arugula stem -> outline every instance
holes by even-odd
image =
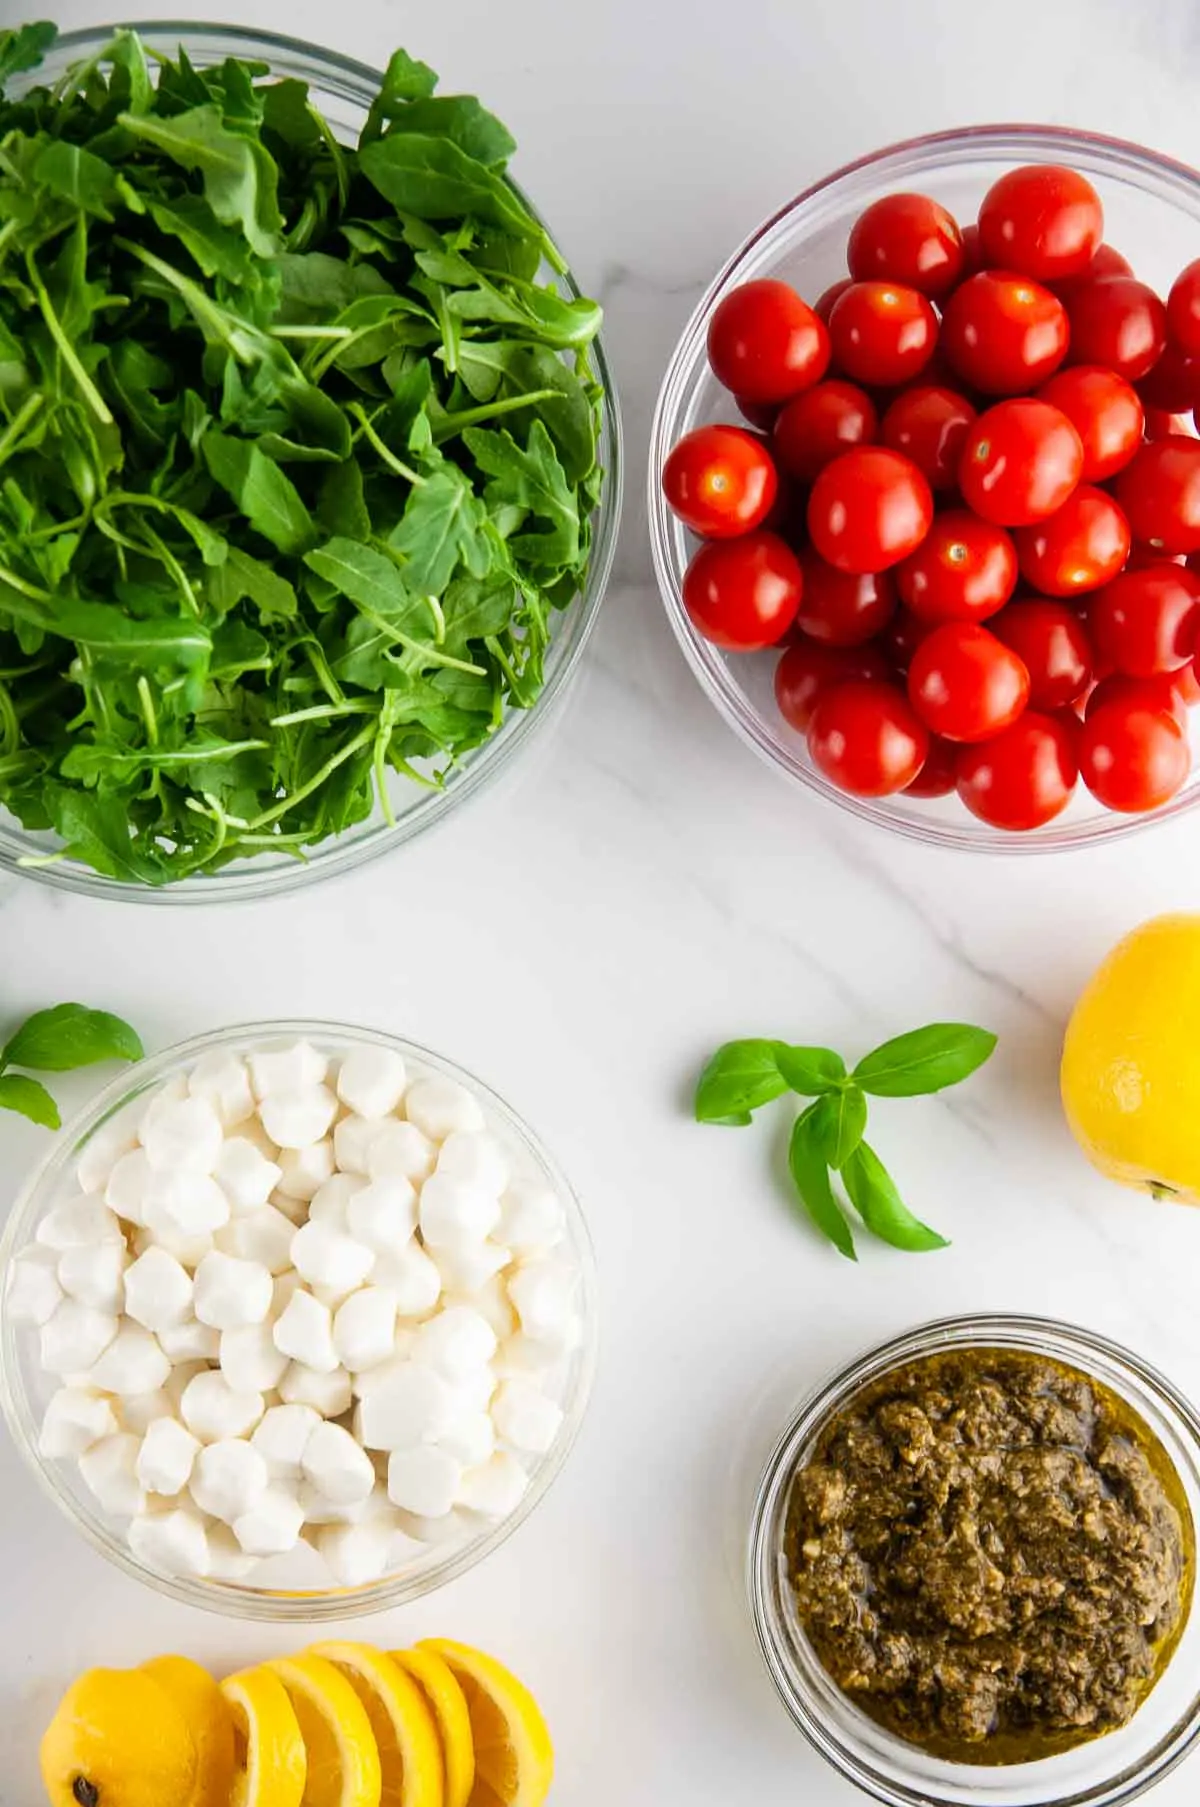
[[[378,713],[377,705],[365,700],[360,702],[348,701],[338,704],[314,705],[308,708],[270,717],[269,725],[274,729],[296,725],[306,721],[322,719],[333,719],[358,714],[374,715]]]
[[[475,408],[441,415],[437,419],[434,431],[435,442],[439,443],[466,428],[547,400],[562,399],[559,391],[547,388],[505,398],[495,403],[481,404]]]
[[[427,643],[408,636],[385,619],[359,603],[358,612],[394,644],[403,646],[405,650],[419,655],[427,662],[473,675],[486,675],[486,669],[478,665],[441,652]]]
[[[375,429],[372,421],[360,403],[350,403],[349,411],[361,424],[360,430],[390,469],[416,487],[423,487],[426,479],[406,465],[395,455],[382,439]]]
[[[17,446],[17,442],[45,403],[44,393],[34,390],[27,398],[0,436],[0,468]]]
[[[142,710],[145,723],[148,743],[151,749],[156,749],[158,745],[158,724],[148,680],[143,673],[137,678],[136,688]]]
[[[311,341],[334,341],[340,343],[355,336],[354,328],[298,324],[292,325],[273,326],[268,329],[270,337],[282,340],[293,339]]]
[[[61,357],[73,376],[88,405],[103,425],[114,425],[114,417],[80,361],[53,307],[31,251],[25,258],[28,277],[40,310]]]
[[[252,819],[249,826],[251,831],[256,831],[284,815],[319,788],[343,764],[367,746],[374,737],[375,728],[368,728],[351,740],[329,759],[311,779],[273,808]]]

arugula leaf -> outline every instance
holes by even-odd
[[[22,1074],[0,1073],[0,1109],[16,1112],[38,1125],[53,1130],[61,1129],[61,1117],[54,1099],[45,1087],[37,1081]]]
[[[144,1057],[144,1049],[135,1031],[119,1017],[75,1003],[65,1003],[30,1016],[0,1050],[0,1066],[14,1065],[38,1071],[67,1071],[110,1059],[134,1061]]]
[[[425,221],[457,222],[466,217],[488,222],[516,236],[537,239],[544,235],[511,188],[498,173],[461,150],[452,140],[423,133],[401,133],[365,144],[358,159],[362,175],[399,211]]]
[[[916,1252],[935,1250],[949,1246],[945,1238],[918,1220],[903,1202],[890,1175],[870,1146],[863,1140],[847,1160],[842,1170],[842,1177],[852,1202],[869,1230],[886,1242],[899,1249]]]
[[[753,1111],[781,1096],[788,1090],[788,1083],[780,1071],[777,1058],[779,1044],[771,1040],[753,1039],[725,1043],[711,1058],[700,1075],[694,1103],[696,1121],[741,1127],[750,1123]]]
[[[383,553],[349,539],[334,537],[323,546],[305,555],[305,563],[356,604],[398,626],[409,620],[423,624],[428,631],[433,632],[433,618],[423,598],[413,596],[396,564]]]
[[[210,474],[233,499],[252,526],[283,553],[302,553],[317,538],[314,523],[297,489],[277,464],[254,444],[224,435],[214,429],[205,434],[202,450]]]
[[[218,222],[239,225],[255,254],[271,259],[279,250],[278,235],[283,224],[276,197],[276,165],[262,144],[226,128],[217,105],[204,105],[166,119],[128,113],[120,115],[118,123],[137,138],[150,143],[186,170],[202,174],[206,200]]]
[[[393,52],[382,80],[381,87],[371,106],[360,137],[360,146],[364,146],[382,135],[385,124],[396,117],[407,103],[425,99],[432,95],[437,85],[438,77],[429,66],[412,58],[402,47]]]
[[[58,27],[50,22],[30,22],[13,29],[0,31],[0,97],[13,76],[36,68],[58,37]]]
[[[475,577],[485,575],[494,556],[485,531],[486,513],[465,475],[452,465],[433,471],[410,496],[402,519],[389,537],[389,543],[404,561],[405,575],[411,589],[435,596],[446,588],[460,560]]]
[[[832,1189],[818,1121],[819,1105],[814,1105],[797,1117],[789,1143],[788,1157],[789,1169],[798,1194],[815,1226],[850,1260],[858,1260],[852,1232]]]
[[[990,1058],[998,1040],[994,1034],[966,1024],[933,1024],[886,1042],[858,1062],[853,1077],[862,1090],[876,1096],[899,1097],[933,1093],[964,1081]]]

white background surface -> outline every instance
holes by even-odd
[[[604,1312],[601,1376],[579,1448],[550,1498],[503,1552],[438,1597],[357,1627],[384,1644],[442,1632],[496,1648],[536,1687],[556,1735],[563,1807],[785,1802],[844,1807],[854,1798],[792,1731],[760,1670],[743,1602],[741,1567],[750,1498],[760,1465],[797,1394],[864,1345],[935,1314],[985,1308],[1039,1311],[1085,1321],[1133,1345],[1200,1392],[1200,1216],[1143,1201],[1093,1178],[1065,1133],[1055,1095],[1057,1048],[1068,1003],[1108,944],[1142,917],[1200,901],[1200,843],[1187,823],[1102,853],[1000,863],[912,849],[797,799],[729,735],[701,697],[670,638],[649,571],[641,491],[648,420],[664,363],[700,287],[761,216],[826,169],[897,137],[960,123],[1027,118],[1089,125],[1200,162],[1200,24],[1190,0],[1005,0],[807,0],[434,2],[241,0],[237,21],[303,34],[380,64],[398,40],[498,111],[522,143],[516,171],[556,229],[584,285],[602,296],[624,404],[631,476],[618,572],[583,674],[558,726],[513,778],[422,844],[345,881],[260,906],[153,910],[66,899],[22,880],[0,883],[0,1000],[5,1018],[72,996],[125,1013],[153,1047],[247,1016],[322,1015],[398,1029],[472,1067],[529,1117],[575,1178],[598,1242]],[[868,1245],[854,1270],[795,1221],[770,1171],[786,1119],[739,1134],[694,1127],[685,1106],[697,1064],[723,1038],[752,1032],[833,1043],[852,1057],[888,1034],[940,1016],[979,1021],[1001,1032],[1000,1053],[975,1083],[942,1101],[878,1104],[874,1136],[917,1208],[955,1240],[950,1252],[915,1258]],[[126,1580],[73,1539],[7,1445],[0,1448],[0,1804],[31,1807],[37,1733],[73,1671],[175,1648],[230,1668],[302,1641],[286,1630],[237,1624],[173,1606]],[[0,1171],[10,1193],[45,1145],[42,1131],[0,1124]],[[114,0],[72,1],[58,13],[64,27],[104,21]],[[1195,1765],[1161,1785],[1155,1807],[1195,1802]],[[236,9],[191,1],[212,20]]]

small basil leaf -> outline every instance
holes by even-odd
[[[695,1098],[695,1116],[699,1122],[743,1126],[749,1123],[752,1111],[784,1094],[788,1087],[776,1064],[777,1042],[752,1038],[724,1044],[712,1057],[700,1075]]]
[[[816,1115],[821,1106],[811,1107],[797,1118],[789,1143],[789,1168],[799,1196],[815,1226],[850,1260],[857,1259],[852,1233],[831,1188],[827,1164],[822,1153]]]
[[[861,1142],[867,1123],[867,1105],[865,1096],[855,1085],[830,1093],[820,1098],[813,1111],[814,1130],[824,1159],[830,1167],[840,1170]]]
[[[61,1118],[56,1104],[49,1092],[37,1081],[20,1074],[0,1074],[0,1109],[13,1111],[44,1127],[54,1130],[61,1128]]]
[[[853,1079],[870,1095],[898,1097],[932,1093],[961,1082],[986,1062],[998,1043],[995,1034],[967,1024],[932,1024],[886,1042],[865,1057],[854,1070]]]
[[[780,1043],[776,1045],[776,1064],[791,1090],[803,1096],[817,1096],[832,1090],[846,1075],[845,1063],[838,1054],[828,1048],[794,1046]]]
[[[870,1231],[891,1246],[911,1252],[923,1252],[949,1246],[947,1240],[917,1219],[903,1202],[890,1175],[870,1146],[862,1140],[842,1170],[842,1178],[852,1202]]]
[[[3,1050],[4,1063],[40,1071],[65,1071],[112,1059],[132,1061],[142,1058],[145,1049],[135,1031],[118,1017],[71,1002],[33,1014],[15,1033]]]

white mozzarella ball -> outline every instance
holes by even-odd
[[[200,1449],[196,1456],[189,1485],[192,1498],[200,1510],[230,1525],[254,1507],[268,1487],[269,1477],[266,1462],[249,1442],[239,1438],[228,1438],[215,1441]]]
[[[510,1164],[507,1154],[496,1138],[486,1131],[467,1131],[455,1130],[448,1135],[438,1151],[436,1169],[439,1174],[458,1180],[497,1196],[502,1194],[509,1181]]]
[[[438,1435],[453,1418],[454,1394],[445,1379],[431,1368],[409,1361],[400,1366],[384,1381],[361,1398],[358,1410],[362,1442],[366,1448],[389,1451],[411,1448]]]
[[[194,1287],[192,1278],[178,1260],[160,1247],[150,1247],[133,1261],[124,1274],[125,1312],[147,1329],[157,1333],[183,1325],[191,1318]],[[176,1351],[168,1348],[167,1353],[177,1360]]]
[[[223,1123],[210,1101],[202,1097],[184,1097],[148,1114],[141,1127],[141,1141],[152,1168],[161,1173],[207,1176],[213,1173],[224,1139]]]
[[[429,1518],[416,1514],[397,1510],[400,1532],[406,1546],[397,1549],[401,1539],[393,1546],[394,1566],[402,1566],[411,1557],[413,1545],[447,1545],[462,1541],[475,1533],[476,1528],[466,1515],[456,1509],[438,1518]]]
[[[281,1176],[276,1193],[299,1202],[307,1202],[335,1172],[334,1142],[327,1138],[315,1142],[305,1148],[280,1150],[278,1160]]]
[[[114,1400],[114,1406],[118,1414],[121,1428],[143,1437],[152,1423],[161,1418],[172,1418],[175,1413],[176,1403],[164,1386],[146,1392],[124,1395]]]
[[[442,1291],[442,1280],[434,1260],[413,1240],[399,1250],[377,1255],[375,1266],[372,1271],[372,1282],[392,1292],[399,1316],[418,1318],[430,1311],[437,1303]]]
[[[345,1524],[362,1522],[367,1514],[367,1502],[361,1499],[352,1503],[338,1503],[330,1500],[309,1480],[302,1478],[297,1486],[297,1497],[307,1524],[311,1526],[323,1526],[331,1524]]]
[[[437,1439],[437,1447],[449,1455],[463,1468],[473,1468],[486,1463],[496,1450],[496,1430],[488,1410],[480,1410],[456,1416]]]
[[[173,1497],[188,1486],[195,1461],[201,1449],[200,1442],[174,1417],[164,1416],[155,1420],[147,1427],[137,1456],[136,1471],[140,1485],[149,1493]]]
[[[261,1119],[268,1133],[282,1149],[302,1149],[321,1142],[328,1134],[338,1113],[338,1100],[327,1086],[317,1085],[293,1091],[271,1092],[260,1104]]]
[[[431,1248],[453,1247],[478,1243],[487,1239],[498,1222],[500,1210],[498,1197],[466,1183],[435,1173],[426,1181],[421,1190],[419,1218],[421,1232],[425,1242]]]
[[[148,1513],[134,1519],[127,1531],[127,1541],[133,1554],[148,1567],[158,1572],[179,1577],[206,1577],[212,1574],[209,1539],[202,1517],[190,1508],[178,1507],[163,1513]]]
[[[259,1391],[234,1389],[220,1370],[204,1370],[191,1378],[181,1394],[180,1411],[183,1422],[203,1444],[248,1436],[263,1416],[265,1401]]]
[[[455,1414],[463,1414],[488,1410],[498,1382],[494,1370],[489,1366],[477,1368],[458,1377],[452,1384]]]
[[[329,1308],[303,1289],[297,1289],[271,1329],[275,1348],[285,1357],[300,1362],[319,1373],[330,1374],[340,1366],[332,1335],[332,1317]]]
[[[375,1126],[366,1148],[366,1169],[371,1180],[386,1178],[405,1178],[416,1184],[423,1182],[433,1171],[437,1149],[416,1124],[402,1121],[384,1120]]]
[[[288,1357],[278,1349],[273,1339],[272,1326],[264,1323],[224,1330],[220,1334],[219,1358],[221,1371],[234,1389],[240,1391],[269,1392],[277,1386],[288,1364]]]
[[[345,1173],[336,1173],[321,1185],[310,1201],[308,1215],[309,1221],[323,1223],[345,1233],[348,1226],[348,1212],[351,1201],[364,1187],[365,1183],[361,1176]]]
[[[506,1341],[517,1329],[517,1317],[508,1295],[507,1288],[501,1275],[497,1274],[485,1282],[481,1287],[468,1290],[470,1304],[488,1321],[500,1342]]]
[[[76,1178],[82,1194],[103,1193],[117,1161],[136,1146],[138,1120],[141,1113],[141,1102],[136,1100],[132,1104],[113,1114],[93,1131],[78,1158]]]
[[[218,1360],[220,1332],[192,1317],[156,1331],[160,1345],[174,1363],[207,1362]]]
[[[528,1475],[521,1463],[510,1452],[500,1452],[480,1466],[464,1472],[457,1494],[457,1504],[491,1519],[501,1519],[513,1512],[521,1502],[528,1485]]]
[[[289,1268],[291,1243],[297,1228],[276,1206],[267,1204],[235,1217],[213,1238],[218,1252],[263,1265],[273,1277]]]
[[[358,1523],[325,1525],[319,1528],[314,1541],[337,1586],[348,1588],[364,1586],[382,1577],[392,1567],[391,1554],[400,1520],[394,1515],[371,1518]]]
[[[263,1457],[273,1480],[295,1483],[300,1478],[302,1457],[309,1438],[323,1419],[311,1406],[296,1403],[270,1406],[251,1436],[251,1442]]]
[[[168,1401],[169,1414],[178,1417],[182,1415],[182,1399],[187,1388],[196,1375],[210,1371],[208,1360],[198,1359],[178,1360],[162,1390]],[[217,1332],[209,1332],[215,1337],[219,1338]]]
[[[151,1332],[135,1322],[125,1320],[112,1340],[90,1370],[90,1383],[99,1390],[120,1395],[138,1395],[161,1388],[171,1372],[172,1364]]]
[[[454,1507],[464,1473],[460,1464],[445,1448],[426,1446],[394,1451],[388,1463],[388,1494],[393,1503],[403,1510],[428,1518],[441,1518]]]
[[[452,1305],[445,1308],[417,1330],[413,1348],[413,1358],[435,1369],[449,1379],[456,1380],[486,1365],[496,1352],[497,1338],[488,1320],[468,1305]]]
[[[117,1217],[99,1196],[73,1198],[47,1212],[38,1223],[35,1233],[37,1242],[60,1253],[68,1249],[120,1243],[124,1240]]]
[[[281,1164],[267,1158],[253,1142],[239,1135],[225,1140],[218,1159],[214,1176],[226,1196],[235,1215],[254,1211],[266,1205],[284,1177]]]
[[[229,1222],[231,1214],[230,1199],[212,1176],[187,1173],[162,1173],[155,1176],[145,1204],[146,1227],[154,1234],[179,1235],[187,1239],[210,1236]]]
[[[439,1248],[434,1252],[443,1291],[471,1296],[485,1291],[510,1262],[510,1250],[490,1239],[482,1241]]]
[[[196,1269],[194,1295],[194,1312],[200,1321],[220,1330],[235,1328],[260,1322],[267,1317],[273,1299],[273,1284],[271,1272],[261,1263],[240,1259],[214,1251],[205,1257]]]
[[[339,1306],[333,1320],[333,1345],[341,1364],[352,1372],[367,1369],[385,1361],[394,1351],[396,1320],[396,1297],[389,1289],[369,1286],[354,1293]]]
[[[76,1459],[99,1440],[117,1432],[118,1425],[110,1402],[99,1394],[82,1388],[64,1387],[53,1394],[47,1405],[42,1422],[38,1445],[41,1455],[53,1459],[67,1458]]]
[[[209,1554],[208,1578],[217,1582],[236,1583],[245,1579],[255,1569],[257,1557],[247,1553],[241,1548],[232,1529],[213,1520],[206,1528]],[[261,1514],[265,1502],[270,1496],[270,1489],[255,1508],[255,1515]]]
[[[134,1516],[144,1509],[144,1493],[135,1468],[141,1440],[130,1433],[119,1431],[99,1439],[78,1457],[79,1474],[104,1510],[115,1515]]]
[[[565,1215],[561,1201],[549,1186],[537,1179],[519,1179],[512,1182],[502,1196],[498,1238],[517,1255],[524,1256],[547,1251],[561,1242],[565,1227]]]
[[[269,1316],[272,1323],[281,1315],[296,1292],[303,1289],[303,1283],[298,1273],[291,1268],[274,1278],[272,1304]]]
[[[415,1080],[406,1094],[405,1109],[407,1118],[433,1141],[442,1142],[454,1132],[474,1132],[483,1130],[485,1122],[479,1102],[457,1081],[435,1076]]]
[[[62,1301],[64,1294],[56,1272],[61,1258],[57,1251],[45,1246],[31,1245],[14,1260],[9,1271],[5,1300],[5,1313],[13,1323],[40,1327],[47,1322]]]
[[[536,1339],[552,1339],[562,1336],[571,1320],[578,1281],[577,1273],[564,1263],[551,1258],[540,1257],[521,1265],[508,1280],[509,1297],[518,1313],[524,1333]]]
[[[377,1119],[395,1112],[402,1098],[408,1080],[404,1059],[393,1049],[364,1045],[351,1050],[342,1061],[337,1081],[337,1095],[349,1111],[365,1119]]]
[[[144,1150],[138,1145],[122,1154],[113,1166],[107,1180],[103,1196],[106,1204],[120,1219],[137,1227],[146,1227],[146,1204],[153,1188],[155,1173]]]
[[[339,1367],[330,1372],[322,1372],[293,1359],[279,1384],[278,1390],[283,1403],[310,1405],[324,1418],[338,1418],[350,1409],[352,1400],[350,1377],[347,1371]]]
[[[354,1372],[352,1376],[354,1393],[358,1399],[385,1383],[394,1373],[407,1364],[413,1339],[413,1332],[406,1330],[397,1330],[393,1345],[392,1352],[386,1360],[372,1367]]]
[[[376,1259],[374,1251],[327,1224],[309,1222],[295,1232],[291,1246],[291,1259],[296,1269],[310,1285],[318,1285],[344,1297],[367,1280]]]
[[[351,1505],[367,1498],[375,1486],[375,1471],[369,1457],[346,1429],[325,1421],[314,1430],[305,1448],[301,1463],[303,1475],[327,1500],[339,1505]]]
[[[212,1234],[186,1235],[163,1220],[152,1230],[148,1228],[135,1230],[132,1247],[136,1257],[156,1247],[171,1255],[186,1268],[194,1270],[203,1258],[213,1250]]]
[[[228,1049],[215,1048],[201,1056],[188,1075],[188,1089],[190,1096],[203,1098],[213,1107],[226,1131],[233,1129],[253,1115],[255,1103],[246,1063]]]
[[[66,1250],[60,1255],[57,1271],[58,1283],[65,1294],[99,1310],[119,1314],[122,1309],[124,1293],[123,1278],[128,1259],[127,1251],[122,1244],[104,1244],[96,1246]]]
[[[142,1140],[142,1133],[146,1126],[153,1123],[160,1114],[189,1097],[186,1074],[178,1073],[139,1100],[141,1107],[137,1122],[138,1139]]]
[[[329,1065],[328,1058],[307,1042],[300,1041],[284,1048],[253,1053],[248,1057],[251,1079],[255,1096],[261,1100],[275,1093],[296,1091],[321,1085],[327,1077]]]
[[[491,1404],[491,1415],[498,1435],[516,1451],[542,1456],[552,1448],[565,1418],[562,1409],[530,1382],[522,1380],[508,1380],[500,1386]]]
[[[566,1370],[567,1341],[559,1339],[535,1339],[519,1331],[501,1343],[493,1365],[498,1379],[535,1379],[545,1391],[554,1392]],[[568,1333],[574,1328],[574,1319]]]
[[[392,1119],[370,1119],[351,1114],[337,1122],[333,1132],[333,1149],[337,1170],[364,1178],[368,1175],[370,1150],[376,1138],[395,1125]]]
[[[42,1367],[53,1374],[79,1374],[90,1370],[117,1334],[118,1320],[115,1314],[101,1312],[74,1299],[64,1298],[42,1326],[40,1332],[40,1358]]]
[[[417,1219],[417,1195],[411,1181],[399,1175],[366,1183],[349,1198],[345,1226],[355,1239],[379,1252],[388,1252],[402,1248],[410,1241],[415,1231]]]
[[[295,1494],[279,1486],[270,1486],[259,1495],[253,1505],[233,1521],[232,1530],[238,1545],[246,1555],[257,1558],[286,1554],[293,1550],[300,1538],[304,1522],[303,1512]]]

